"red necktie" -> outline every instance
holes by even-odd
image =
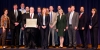
[[[32,18],[32,14],[31,13],[30,18]]]
[[[81,18],[82,14],[81,15],[80,13],[79,18]]]

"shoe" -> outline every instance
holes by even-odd
[[[49,47],[45,47],[45,49],[49,49]]]
[[[76,47],[73,48],[76,49]]]
[[[97,50],[97,48],[95,47],[92,48],[95,50]]]
[[[3,46],[3,49],[7,48],[5,47],[7,46]]]
[[[11,48],[14,48],[14,45],[12,45]]]
[[[56,46],[51,46],[54,48],[56,48]]]
[[[72,48],[72,46],[68,46],[68,48]]]
[[[59,46],[59,48],[63,48],[63,46]]]
[[[17,48],[19,48],[18,44],[16,47]]]

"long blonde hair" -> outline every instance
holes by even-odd
[[[43,8],[42,11],[42,17],[43,15],[43,10],[45,10],[46,11],[45,15],[48,16],[48,12],[46,10],[46,8]]]

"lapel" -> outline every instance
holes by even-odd
[[[73,21],[75,15],[75,11],[72,18]]]
[[[61,20],[60,18],[60,14],[59,16],[59,21],[62,20],[63,15],[61,16]]]

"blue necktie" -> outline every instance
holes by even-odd
[[[50,18],[50,22],[52,22],[52,13],[51,11]]]

